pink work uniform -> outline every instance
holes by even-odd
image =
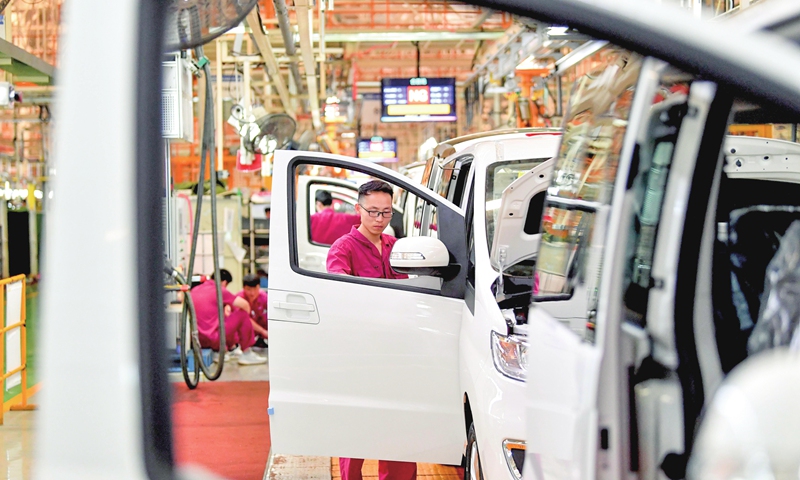
[[[405,279],[409,277],[405,274],[397,273],[391,268],[389,259],[392,248],[397,239],[389,235],[381,234],[381,241],[383,245],[382,252],[378,252],[377,248],[355,227],[351,227],[350,233],[341,237],[331,245],[327,258],[327,272],[332,273],[344,274],[363,277],[394,279]]]
[[[350,232],[351,227],[360,225],[361,221],[359,215],[336,212],[331,208],[325,208],[319,212],[312,214],[310,218],[311,238],[312,242],[327,245],[333,244],[336,240]]]
[[[218,312],[215,282],[210,279],[191,290],[192,299],[195,307],[197,325],[200,343],[203,348],[211,348],[219,351],[219,329]],[[226,345],[229,350],[238,343],[244,351],[249,348],[255,343],[253,327],[246,311],[233,307],[234,295],[223,287],[222,292],[223,303],[233,308],[231,314],[225,318]]]
[[[268,297],[265,291],[261,290],[255,300],[251,303],[249,302],[251,310],[250,318],[254,320],[257,324],[266,329],[268,328],[267,321],[267,303]],[[247,300],[244,289],[236,294],[236,296]]]
[[[378,252],[377,248],[355,227],[351,227],[350,233],[343,236],[334,242],[329,251],[327,259],[327,272],[332,273],[345,274],[362,277],[397,279],[409,278],[407,275],[395,272],[391,267],[389,262],[391,250],[397,238],[385,234],[381,234],[382,252]],[[404,462],[379,460],[379,480],[416,480],[417,465],[413,462]],[[340,471],[342,480],[363,480],[361,471],[364,460],[353,458],[340,458]]]

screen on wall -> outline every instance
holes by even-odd
[[[381,82],[382,109],[381,122],[433,122],[437,121],[448,122],[456,121],[456,86],[454,78],[384,78]]]
[[[357,151],[358,158],[366,159],[376,162],[392,162],[397,161],[397,140],[394,138],[385,138],[376,136],[371,138],[359,139]]]

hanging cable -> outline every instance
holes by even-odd
[[[421,54],[419,41],[415,41],[411,42],[416,48],[416,56],[417,78],[421,78],[421,66],[420,68],[421,60]]]

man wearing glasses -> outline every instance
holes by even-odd
[[[332,244],[327,257],[327,272],[364,277],[395,279],[406,279],[407,275],[398,273],[392,270],[389,260],[392,247],[397,239],[383,233],[390,222],[392,215],[392,188],[388,183],[379,180],[375,180],[364,183],[359,189],[358,202],[354,209],[361,218],[361,224],[357,227],[353,226],[348,234],[341,237]]]
[[[374,278],[401,279],[408,278],[407,275],[395,272],[390,265],[390,252],[397,238],[383,233],[392,218],[392,187],[387,183],[377,179],[363,184],[359,189],[358,203],[355,207],[355,211],[361,218],[361,226],[351,228],[350,232],[336,240],[332,245],[327,256],[327,272]],[[379,480],[416,480],[417,463],[379,460]],[[339,465],[342,480],[363,480],[361,471],[364,459],[340,458]]]

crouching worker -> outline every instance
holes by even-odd
[[[243,290],[236,294],[237,298],[243,298],[248,302],[250,309],[250,318],[255,335],[255,346],[261,348],[267,347],[268,332],[267,317],[267,293],[260,288],[260,280],[258,276],[253,274],[249,274],[243,277]]]
[[[252,324],[250,320],[250,306],[245,299],[236,297],[227,290],[227,286],[232,280],[231,272],[221,268],[220,273],[220,283],[225,315],[224,323],[225,331],[226,351],[232,351],[238,342],[242,352],[238,357],[237,362],[241,365],[252,365],[266,363],[266,358],[257,355],[251,348],[254,343],[254,334]],[[191,290],[192,299],[195,306],[197,326],[200,344],[204,348],[211,348],[218,351],[220,346],[217,295],[214,280],[208,280]]]

